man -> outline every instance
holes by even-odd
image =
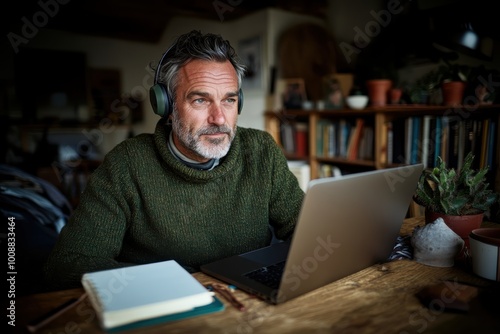
[[[240,88],[244,70],[230,44],[219,36],[193,31],[179,37],[160,62],[152,92],[153,108],[164,117],[157,123],[154,134],[141,134],[118,145],[107,155],[102,164],[93,174],[72,217],[62,231],[45,268],[46,279],[51,288],[67,288],[79,286],[82,273],[86,272],[174,259],[190,271],[196,271],[201,264],[268,245],[272,239],[271,226],[278,239],[288,239],[292,234],[304,195],[294,175],[289,171],[285,157],[270,135],[262,131],[237,127],[237,120],[242,101]]]

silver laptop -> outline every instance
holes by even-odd
[[[316,179],[309,182],[294,234],[290,241],[276,243],[264,248],[220,260],[201,266],[203,272],[275,304],[281,303],[301,295],[370,266],[388,259],[396,243],[400,228],[409,208],[423,165],[417,164],[406,166],[352,174],[340,177]]]

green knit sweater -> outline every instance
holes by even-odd
[[[45,267],[45,278],[50,288],[67,288],[80,286],[81,275],[86,272],[173,259],[192,271],[198,270],[201,264],[268,245],[272,237],[269,225],[273,226],[277,237],[283,240],[291,236],[304,195],[295,176],[290,172],[285,157],[270,135],[263,131],[239,127],[230,150],[217,167],[209,171],[197,170],[186,166],[175,158],[168,149],[167,142],[170,128],[159,121],[154,134],[142,134],[127,140],[118,145],[107,155],[102,164],[93,174],[81,197],[81,202],[62,231]]]

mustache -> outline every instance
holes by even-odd
[[[200,128],[197,132],[198,135],[209,135],[219,133],[225,133],[229,134],[233,131],[232,130],[230,127],[223,125],[221,126],[213,126],[205,127],[201,129]]]

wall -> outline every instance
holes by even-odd
[[[358,29],[363,31],[368,23],[374,20],[370,12],[379,10],[384,7],[385,0],[356,1],[334,0],[329,0],[328,15],[328,26],[330,31],[334,34],[337,44],[346,43],[351,44],[357,34]],[[358,53],[344,53],[339,48],[338,53],[337,65],[339,72],[353,72]]]
[[[293,25],[304,22],[310,22],[325,26],[334,34],[338,45],[352,42],[357,29],[365,29],[367,24],[374,21],[373,13],[384,9],[386,5],[384,0],[359,1],[329,0],[328,16],[326,21],[299,14],[272,9],[256,12],[237,21],[213,21],[182,17],[172,20],[167,27],[160,42],[156,44],[140,43],[113,39],[92,37],[43,29],[29,42],[28,47],[83,51],[87,54],[89,68],[118,68],[122,74],[122,89],[125,93],[140,92],[144,98],[143,105],[144,120],[134,125],[132,131],[136,134],[153,131],[158,118],[153,112],[149,103],[148,90],[153,80],[153,74],[149,67],[150,63],[156,64],[176,36],[189,30],[194,29],[222,34],[238,50],[239,41],[260,35],[262,43],[262,84],[260,89],[249,89],[244,91],[244,106],[239,121],[240,126],[264,129],[264,121],[262,112],[268,108],[268,98],[271,68],[278,66],[276,58],[277,52],[276,48],[278,39],[281,33]],[[114,128],[110,131],[98,126],[93,129],[87,129],[98,138],[101,151],[105,153],[129,135],[127,128]],[[414,80],[433,68],[436,64],[424,64],[401,70],[401,77],[408,81]],[[351,58],[340,52],[337,60],[339,72],[351,72],[356,59],[355,53]],[[3,63],[5,68],[0,73],[0,81],[12,75],[12,68],[7,61]],[[499,46],[496,42],[495,59],[485,65],[499,68],[500,58]],[[462,56],[465,62],[478,63],[475,60]],[[1,50],[2,58],[6,50]],[[229,11],[226,15],[232,15]]]
[[[266,102],[269,89],[271,67],[276,65],[275,54],[276,41],[280,33],[289,26],[302,22],[313,22],[321,24],[321,20],[303,15],[272,9],[267,9],[247,16],[239,20],[233,21],[211,21],[180,17],[172,20],[166,29],[160,44],[166,49],[176,36],[192,29],[198,29],[204,32],[220,33],[224,38],[228,39],[237,52],[241,41],[255,37],[260,37],[261,41],[262,62],[261,66],[262,76],[261,88],[244,89],[244,106],[238,121],[240,126],[260,129],[264,129],[264,123],[263,112],[266,108]],[[147,119],[144,125],[138,128],[138,132],[147,132],[157,120],[148,104],[146,113]]]
[[[425,27],[424,22],[420,21],[418,26],[398,25],[397,20],[403,18],[402,20],[409,19],[407,15],[411,9],[409,2],[402,0],[381,0],[359,1],[329,0],[328,19],[328,26],[335,36],[337,44],[359,45],[366,41],[364,47],[359,47],[358,52],[350,53],[339,49],[337,63],[340,72],[353,72],[358,59],[378,36],[395,27],[402,31],[401,35],[408,40],[394,40],[395,49],[402,48],[403,43],[414,44],[414,49],[421,47],[418,41],[411,40],[406,36],[418,37],[419,33],[424,33],[424,31],[419,31],[417,27]],[[434,43],[433,48],[446,53],[455,53],[459,57],[451,62],[468,65],[473,67],[483,65],[488,69],[500,70],[500,42],[498,33],[489,31],[496,36],[493,46],[493,58],[489,61],[479,60]],[[442,61],[437,63],[424,59],[418,59],[409,66],[404,66],[398,70],[399,79],[400,83],[412,83],[443,63]],[[445,5],[452,1],[414,1],[413,5],[430,8]],[[379,24],[380,17],[384,16],[383,12],[387,13],[389,4],[395,5],[397,9],[395,14],[384,17],[387,22],[383,25]],[[479,8],[477,11],[482,13],[486,20],[490,19],[492,15],[488,6],[483,7],[478,3]],[[359,36],[363,33],[368,37],[364,40]],[[432,49],[426,49],[424,53],[432,52]],[[367,32],[372,28],[375,32]]]
[[[260,36],[262,43],[261,47],[262,59],[262,79],[261,88],[244,90],[244,105],[239,120],[239,126],[264,129],[263,112],[266,108],[266,102],[269,89],[270,72],[271,66],[276,66],[275,53],[276,41],[280,33],[289,26],[301,22],[314,22],[322,24],[321,20],[303,15],[287,12],[280,10],[269,9],[254,13],[236,21],[218,21],[206,20],[184,17],[179,17],[170,21],[159,43],[153,44],[133,42],[115,39],[87,36],[47,29],[41,29],[29,42],[27,47],[86,52],[89,68],[121,70],[122,89],[123,93],[140,93],[143,98],[143,121],[132,125],[133,135],[153,132],[159,117],[153,113],[149,100],[149,95],[148,91],[153,82],[153,71],[149,69],[151,64],[156,65],[162,55],[168,48],[176,36],[193,29],[220,34],[231,42],[237,51],[239,42],[248,38]],[[106,154],[109,150],[129,135],[129,129],[124,127],[107,127],[96,125],[95,128],[85,130],[92,135],[102,155]],[[12,76],[11,66],[1,76]],[[21,111],[11,110],[11,114],[20,115]]]

